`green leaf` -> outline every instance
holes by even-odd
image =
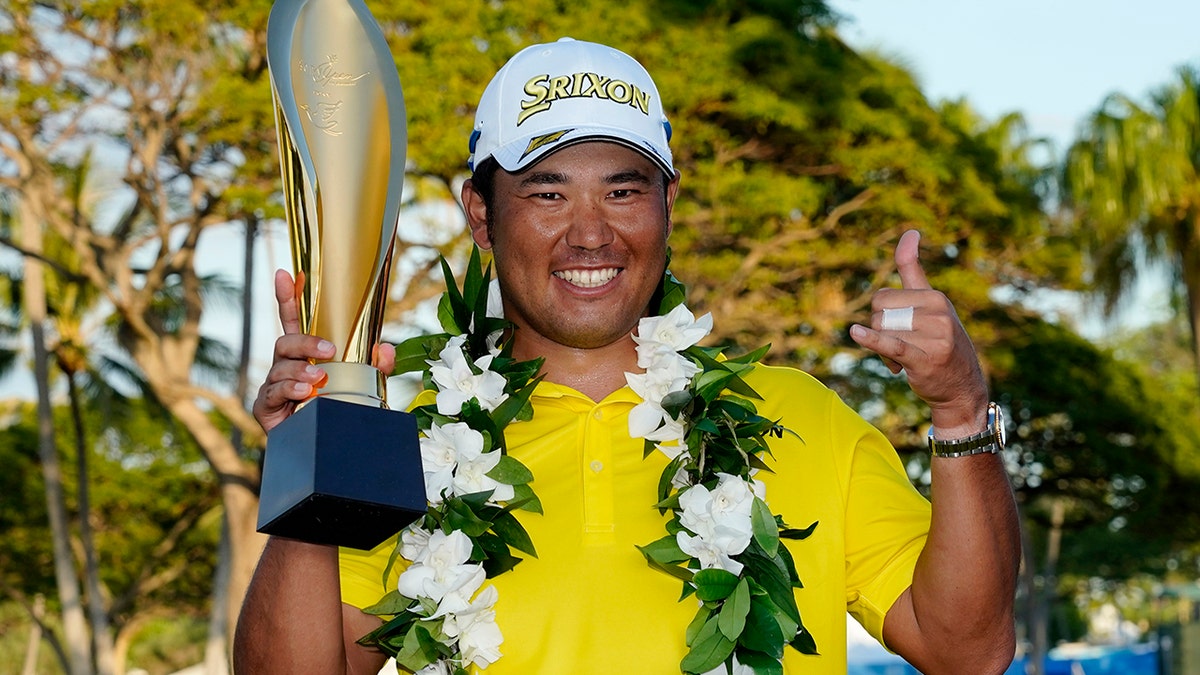
[[[392,590],[383,596],[380,601],[362,610],[365,613],[373,615],[382,616],[398,615],[405,611],[413,604],[413,600],[401,595],[398,590]]]
[[[668,270],[665,271],[662,283],[662,296],[659,302],[658,315],[666,314],[677,306],[686,302],[686,287]],[[669,268],[671,255],[668,249],[667,260],[667,265]]]
[[[718,370],[705,370],[693,379],[693,385],[698,397],[706,401],[712,401],[725,389],[728,382],[736,377],[733,373],[722,368]]]
[[[693,400],[693,394],[687,389],[667,394],[662,400],[660,404],[667,413],[673,418],[679,418],[680,414],[690,405]]]
[[[540,377],[525,386],[516,393],[511,395],[492,412],[490,418],[498,428],[503,428],[515,418],[530,419],[522,416],[526,408],[532,409],[529,404],[529,400],[541,379]],[[542,360],[538,359],[539,365]]]
[[[635,546],[649,561],[666,565],[668,564],[684,562],[692,558],[679,548],[676,537],[668,535],[644,546]]]
[[[789,644],[794,648],[800,652],[807,655],[817,655],[819,654],[814,636],[801,625],[796,635]]]
[[[400,546],[402,534],[397,536],[396,540],[396,544],[391,553],[383,571],[381,582],[384,588],[391,586],[389,579],[391,572],[400,556]]]
[[[696,587],[697,597],[704,601],[720,601],[730,596],[739,583],[738,577],[725,570],[717,568],[711,568],[696,572],[692,580]]]
[[[767,558],[760,547],[754,542],[738,557],[748,570],[744,573],[753,578],[767,593],[774,605],[788,616],[795,623],[799,624],[800,617],[793,593],[791,580],[781,560]]]
[[[768,557],[776,557],[779,546],[779,530],[775,519],[766,503],[762,499],[755,497],[752,506],[752,527],[753,537],[757,544],[761,547]]]
[[[755,675],[783,675],[783,667],[779,657],[774,658],[767,654],[761,652],[746,650],[739,648],[735,654],[741,664],[752,669]]]
[[[469,536],[476,537],[487,531],[491,525],[488,521],[479,519],[466,501],[461,498],[446,501],[445,528],[450,531],[461,530]]]
[[[751,606],[749,587],[747,579],[740,579],[734,591],[724,603],[718,617],[718,627],[724,636],[736,641],[742,632],[746,624],[746,618]]]
[[[660,475],[657,488],[658,503],[657,507],[661,509],[669,508],[669,506],[664,506],[664,502],[667,502],[674,487],[671,482],[678,471],[689,459],[686,455],[681,454],[669,462]]]
[[[715,668],[729,657],[735,647],[735,643],[723,635],[718,628],[716,620],[708,620],[698,633],[689,651],[680,664],[681,670],[687,673],[705,673]]]
[[[513,486],[530,483],[533,479],[533,473],[519,461],[510,456],[504,455],[500,459],[496,466],[484,475],[501,483]]]
[[[522,559],[512,555],[508,545],[500,536],[489,533],[475,539],[476,544],[484,552],[483,567],[488,578],[494,578],[514,568]]]
[[[428,367],[426,361],[436,357],[445,346],[449,338],[446,333],[432,335],[423,335],[410,338],[396,345],[395,364],[391,375],[422,371]]]
[[[414,624],[405,637],[402,649],[395,656],[397,663],[414,672],[421,669],[437,660],[439,656],[438,643],[424,626],[420,624]]]
[[[738,643],[748,648],[777,658],[782,658],[784,649],[784,634],[775,618],[775,609],[773,604],[766,602],[760,597],[752,598],[750,609],[747,615],[745,628]]]
[[[705,604],[701,604],[692,620],[689,624],[685,632],[685,644],[691,645],[700,631],[708,620],[712,613],[712,609]]]
[[[520,503],[521,510],[542,514],[543,510],[540,500],[534,493],[532,487],[527,484],[513,485],[514,493],[514,498],[513,503]]]
[[[499,536],[511,547],[535,557],[538,557],[533,543],[526,530],[511,513],[503,512],[493,520],[492,530]]]
[[[486,308],[486,288],[483,284],[484,278],[479,247],[473,245],[464,276],[462,297],[467,308],[473,316],[478,314],[477,309],[482,304]]]
[[[788,528],[780,531],[780,537],[789,539],[800,540],[805,539],[812,534],[818,524],[819,521],[815,521],[806,528],[800,529]]]
[[[469,325],[470,312],[459,290],[453,273],[446,259],[442,256],[440,263],[446,285],[446,291],[443,295],[438,308],[439,319],[444,330],[448,333],[455,335],[465,333]]]
[[[768,352],[771,346],[769,343],[758,348],[753,351],[736,358],[728,359],[727,364],[745,364],[747,365],[759,362]]]

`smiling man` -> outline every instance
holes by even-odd
[[[655,453],[643,459],[643,440],[629,436],[629,414],[642,400],[626,383],[641,372],[634,336],[662,283],[678,181],[669,146],[670,131],[655,84],[636,60],[604,45],[567,40],[523,49],[496,76],[482,95],[470,144],[473,178],[463,186],[463,202],[473,239],[494,256],[506,318],[514,324],[514,356],[545,359],[542,380],[532,397],[534,419],[507,428],[508,451],[532,470],[544,513],[519,515],[540,553],[494,581],[503,655],[487,672],[531,674],[678,673],[695,602],[678,602],[678,580],[648,567],[636,547],[661,537],[664,518],[653,506],[658,477],[669,460]],[[934,495],[932,505],[915,492],[887,440],[811,377],[793,369],[758,366],[746,379],[763,397],[760,413],[797,433],[771,441],[770,471],[757,474],[771,509],[792,524],[820,523],[811,537],[786,543],[804,585],[793,594],[820,653],[812,656],[787,649],[784,672],[832,674],[846,672],[844,612],[849,611],[875,636],[926,673],[999,673],[1013,656],[1012,600],[1019,552],[1014,502],[998,452],[1003,443],[1003,423],[989,395],[973,348],[946,296],[929,287],[917,258],[918,236],[908,233],[895,252],[904,288],[879,291],[869,324],[851,327],[852,338],[906,373],[915,393],[931,407]],[[243,672],[376,672],[384,655],[355,643],[380,620],[361,611],[395,587],[398,570],[382,582],[395,541],[366,554],[274,538],[270,539],[239,622],[235,656]],[[281,272],[276,286],[285,333],[276,344],[275,362],[253,408],[262,426],[270,430],[310,394],[323,373],[310,363],[334,354],[327,341],[297,333],[292,280]],[[377,365],[390,373],[393,353],[384,347]]]

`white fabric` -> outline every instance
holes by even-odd
[[[885,309],[882,312],[881,329],[893,331],[913,331],[913,322],[914,308],[910,306],[901,308]]]

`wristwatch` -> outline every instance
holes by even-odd
[[[934,438],[934,427],[930,427],[928,438],[929,447],[933,456],[953,458],[988,453],[994,454],[1004,449],[1006,441],[1006,431],[1002,409],[996,402],[989,402],[987,410],[987,427],[983,431],[960,439],[944,440]]]

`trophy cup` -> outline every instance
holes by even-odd
[[[276,0],[270,12],[267,33],[267,56],[275,108],[285,207],[297,285],[297,300],[302,332],[332,340],[340,352],[321,366],[329,376],[314,397],[269,433],[263,469],[258,531],[315,543],[371,549],[425,513],[426,500],[415,417],[387,409],[385,375],[371,365],[373,349],[380,335],[404,176],[407,137],[403,92],[386,40],[363,0]]]

